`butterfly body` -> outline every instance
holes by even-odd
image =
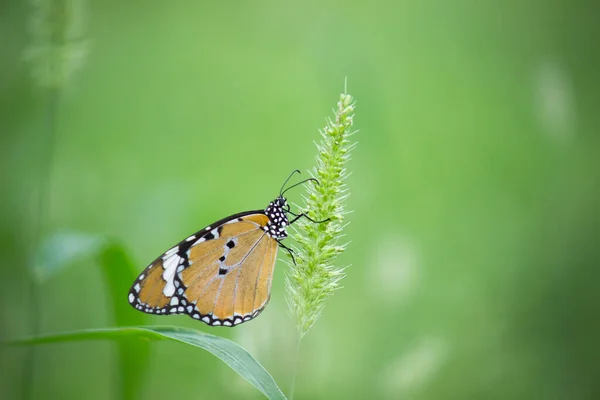
[[[216,222],[188,237],[164,253],[151,263],[133,283],[128,296],[129,303],[139,311],[161,315],[184,314],[213,326],[234,326],[254,318],[262,312],[269,300],[274,267],[279,246],[284,247],[280,241],[287,237],[286,227],[291,224],[286,215],[290,211],[285,198],[281,195],[268,205],[266,209],[239,213]]]
[[[269,219],[267,224],[264,228],[268,235],[277,240],[285,239],[287,235],[286,227],[290,224],[285,213],[286,211],[287,201],[283,196],[279,196],[278,198],[271,202],[264,212]]]

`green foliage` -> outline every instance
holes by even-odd
[[[31,65],[32,74],[35,81],[40,87],[52,89],[63,89],[68,82],[71,76],[85,61],[89,51],[89,44],[84,35],[85,20],[84,16],[86,0],[33,0],[30,24],[30,44],[25,53],[25,58]]]
[[[68,267],[88,259],[97,259],[100,266],[107,290],[114,323],[118,326],[145,324],[150,319],[147,315],[133,311],[125,299],[130,285],[136,278],[133,265],[123,246],[97,235],[73,231],[62,231],[51,235],[44,240],[36,256],[36,260],[33,264],[32,274],[38,284],[42,284]],[[117,388],[117,397],[123,399],[134,399],[138,397],[144,376],[147,372],[150,352],[149,342],[134,340],[122,340],[117,343],[118,349],[115,372],[115,379],[118,383]]]
[[[146,326],[144,327],[133,327],[98,329],[83,330],[72,332],[60,333],[16,340],[9,343],[15,345],[31,345],[88,340],[124,340],[130,344],[131,340],[142,341],[147,340],[152,341],[171,340],[183,343],[206,350],[217,357],[254,386],[270,399],[286,399],[269,373],[243,348],[230,340],[214,335],[191,329],[163,326]]]

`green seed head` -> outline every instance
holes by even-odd
[[[316,221],[328,221],[321,223],[314,223],[306,219],[300,219],[293,227],[291,237],[297,242],[296,251],[298,255],[295,265],[291,263],[286,279],[287,299],[289,310],[296,322],[300,337],[304,336],[319,318],[327,300],[339,286],[339,282],[344,276],[344,268],[334,265],[335,258],[344,251],[347,245],[339,243],[344,225],[344,217],[348,212],[343,204],[349,194],[345,184],[348,173],[344,166],[350,159],[351,152],[355,146],[355,142],[350,139],[354,113],[354,102],[352,96],[342,92],[332,119],[327,119],[325,128],[321,132],[321,141],[317,146],[316,165],[309,174],[319,180],[320,185],[307,185],[307,194],[304,198],[304,209],[310,218]]]

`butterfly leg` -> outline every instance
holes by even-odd
[[[287,212],[291,214],[292,214],[295,218],[290,221],[290,225],[292,224],[302,217],[304,217],[310,221],[314,223],[322,223],[327,222],[331,220],[331,218],[328,218],[324,220],[320,221],[316,221],[309,217],[308,216],[306,213],[296,214],[290,211]]]
[[[281,241],[277,240],[279,247],[284,248],[290,255],[294,264],[295,265],[296,265],[295,258],[293,253],[294,253],[293,249],[290,248],[283,244]]]

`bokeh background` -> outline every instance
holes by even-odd
[[[313,143],[348,79],[348,90],[356,99],[357,148],[351,163],[348,239],[352,242],[338,263],[351,266],[344,283],[302,345],[296,385],[296,399],[594,399],[600,397],[600,151],[600,61],[598,4],[583,0],[478,2],[318,1],[203,2],[39,0],[35,2],[3,2],[0,8],[0,163],[1,339],[12,339],[32,332],[28,265],[41,236],[64,230],[108,237],[124,245],[138,271],[177,240],[228,214],[266,206],[291,170],[311,168],[316,151]],[[207,352],[168,342],[151,344],[151,358],[138,360],[145,373],[138,398],[260,398],[260,394]],[[89,342],[36,347],[32,399],[106,399],[115,397],[115,343]],[[46,332],[114,326],[106,284],[94,258],[84,258],[46,279],[40,289],[39,331]],[[187,326],[231,338],[246,347],[272,374],[285,392],[293,372],[294,326],[286,311],[284,286],[285,264],[278,262],[270,307],[258,319],[235,329],[213,329],[184,317],[150,317],[148,323]],[[21,398],[26,350],[3,348],[0,398]],[[43,63],[47,42],[63,42],[55,56],[64,58],[62,67],[48,70]],[[59,97],[48,96],[48,84],[59,88]]]

